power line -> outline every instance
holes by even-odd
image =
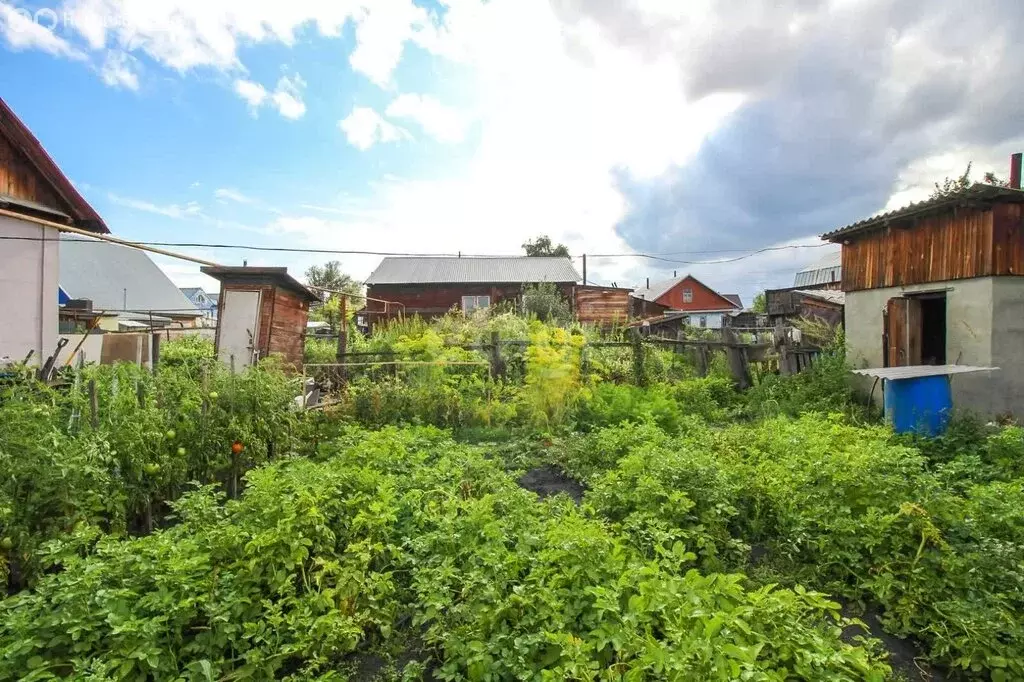
[[[216,249],[230,249],[263,252],[322,254],[331,255],[359,255],[389,257],[440,257],[489,258],[522,257],[518,253],[513,256],[501,254],[433,253],[334,249],[290,247],[278,247],[190,242],[170,242],[126,241],[124,245],[129,247],[134,245],[138,246]],[[687,265],[711,265],[738,262],[764,253],[786,250],[831,247],[830,243],[805,245],[789,245],[766,247],[749,252],[743,251],[744,255],[729,259],[702,261],[693,261],[673,259],[666,256],[691,253],[696,254],[729,253],[742,252],[737,249],[713,251],[686,251],[662,253],[641,253],[584,254],[591,258],[643,258],[672,264]],[[0,240],[37,241],[58,241],[37,237],[0,236]],[[61,243],[96,243],[89,239],[61,239]]]

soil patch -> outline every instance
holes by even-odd
[[[585,489],[581,483],[569,477],[563,471],[551,466],[545,466],[533,469],[524,474],[517,482],[520,486],[535,493],[543,499],[561,493],[568,494],[578,505],[582,500]]]
[[[867,634],[880,641],[884,649],[889,652],[889,662],[895,672],[900,673],[912,682],[944,682],[946,678],[926,663],[923,651],[918,642],[893,636],[883,630],[880,620],[880,612],[875,608],[869,607],[862,613],[855,607],[849,604],[844,604],[841,611],[843,616],[860,620],[869,628],[866,634],[860,626],[851,626],[844,629],[842,639],[851,644],[855,636]]]

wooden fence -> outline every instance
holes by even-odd
[[[803,371],[811,366],[821,352],[820,348],[802,344],[799,335],[790,328],[778,326],[744,329],[726,328],[719,330],[683,329],[673,338],[635,334],[627,341],[602,341],[587,343],[586,349],[607,348],[629,349],[632,355],[633,378],[637,384],[647,383],[644,374],[644,354],[647,347],[670,348],[677,353],[688,355],[699,376],[706,376],[711,368],[714,353],[724,353],[730,372],[738,387],[744,389],[752,385],[750,366],[755,363],[765,364],[768,370],[788,375]],[[492,378],[502,378],[507,374],[506,359],[502,349],[525,349],[531,342],[519,339],[501,339],[496,331],[488,343],[454,344],[447,347],[482,353],[481,359],[449,360],[416,360],[394,350],[348,352],[341,339],[336,363],[305,364],[304,374],[312,377],[329,391],[342,387],[359,368],[383,369],[387,375],[395,375],[402,367],[435,366],[473,368],[487,371]]]

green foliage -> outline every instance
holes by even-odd
[[[550,328],[538,322],[531,327],[530,344],[526,352],[526,370],[525,383],[521,395],[526,413],[538,427],[545,428],[561,425],[565,420],[571,408],[585,394],[581,379],[581,352],[585,341],[582,335],[571,334],[560,328]]]
[[[763,314],[767,313],[766,292],[761,292],[756,295],[752,303],[751,310],[756,313]]]
[[[523,304],[526,313],[544,322],[555,322],[564,323],[569,321],[572,317],[571,305],[556,284],[547,282],[523,286]]]
[[[325,679],[356,664],[361,651],[403,649],[411,672],[430,667],[438,680],[534,679],[883,680],[889,670],[870,649],[841,642],[837,604],[804,589],[749,588],[741,575],[702,574],[686,568],[694,559],[681,544],[641,553],[564,500],[541,505],[477,450],[457,445],[433,430],[389,430],[374,434],[347,432],[328,448],[323,462],[293,460],[252,472],[243,499],[225,505],[209,487],[190,494],[176,505],[180,524],[138,540],[97,539],[96,528],[85,527],[50,548],[50,559],[63,569],[42,579],[36,589],[0,602],[0,678],[239,679]]]
[[[40,571],[37,552],[42,543],[72,529],[79,522],[98,524],[115,535],[150,526],[165,514],[164,504],[175,499],[190,481],[230,483],[248,468],[267,462],[272,441],[278,453],[286,453],[298,446],[298,417],[291,405],[298,386],[270,361],[234,377],[225,367],[202,356],[193,356],[178,342],[178,360],[162,363],[155,376],[132,365],[87,367],[65,392],[55,392],[33,384],[17,384],[0,390],[0,423],[11,426],[0,431],[0,537],[10,537],[13,545],[5,560],[0,556],[0,580],[16,572],[15,584],[33,581]],[[95,383],[97,400],[96,424],[93,428],[88,386]],[[244,453],[234,457],[230,448],[236,440],[244,444]]]
[[[747,393],[748,411],[757,416],[770,416],[779,414],[798,415],[809,410],[820,412],[843,412],[855,409],[855,394],[845,354],[843,337],[839,334],[833,344],[825,349],[816,359],[809,369],[790,376],[771,374],[761,377],[758,383]]]
[[[528,240],[522,246],[527,256],[534,257],[570,257],[568,247],[562,244],[555,245],[549,236],[542,235],[532,240]]]
[[[332,364],[337,362],[338,341],[335,339],[323,339],[307,337],[304,348],[304,361],[308,364]]]
[[[183,336],[170,341],[163,342],[160,347],[160,364],[169,367],[184,367],[191,371],[195,371],[211,362],[215,356],[215,350],[214,343],[195,334],[194,336]]]

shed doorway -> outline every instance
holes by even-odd
[[[946,365],[946,339],[947,321],[945,292],[930,292],[889,299],[885,312],[884,339],[886,367],[924,365]]]

